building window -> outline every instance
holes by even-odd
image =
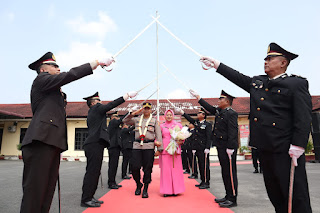
[[[75,131],[75,150],[83,150],[83,146],[84,142],[86,139],[88,135],[88,128],[76,128]]]
[[[21,144],[25,136],[27,129],[28,128],[21,128],[20,131],[20,144]]]

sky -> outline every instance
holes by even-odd
[[[125,46],[153,20],[151,16],[156,16],[157,11],[160,16],[159,21],[176,36],[200,54],[210,56],[248,76],[264,75],[264,61],[269,43],[274,42],[291,52],[300,56],[291,63],[286,73],[300,75],[308,79],[310,95],[320,95],[319,75],[320,47],[320,0],[302,1],[294,0],[276,1],[236,0],[232,1],[204,0],[159,0],[75,1],[71,0],[33,1],[14,0],[16,1],[0,1],[0,61],[1,67],[0,104],[15,103],[30,103],[30,91],[32,83],[37,74],[27,66],[49,51],[53,52],[62,71],[68,71],[72,68],[97,59],[104,59],[112,56]],[[112,72],[107,72],[99,67],[90,75],[62,87],[63,92],[67,93],[69,102],[83,101],[83,97],[89,96],[98,91],[102,100],[113,100],[130,91],[140,90],[159,75],[159,98],[164,99],[190,98],[187,87],[194,90],[202,97],[211,98],[218,98],[222,89],[235,97],[249,97],[248,93],[230,82],[212,69],[203,71],[198,56],[176,40],[159,25],[154,24],[117,56]],[[144,100],[157,90],[157,80],[140,92],[135,99]],[[164,69],[163,64],[176,76],[177,80]],[[150,98],[157,99],[157,92]]]

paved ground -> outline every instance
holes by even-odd
[[[251,164],[247,165],[238,165],[239,192],[238,199],[238,206],[231,209],[237,213],[253,213],[257,212],[262,213],[270,213],[274,212],[273,208],[267,196],[263,181],[262,174],[252,174],[253,168]],[[19,212],[22,193],[22,189],[21,185],[23,164],[22,161],[18,161],[0,160],[0,212],[7,213],[14,213]],[[80,213],[85,209],[80,206],[81,189],[86,163],[82,162],[61,162],[60,172],[61,184],[62,210],[63,213]],[[314,213],[320,213],[320,164],[307,163],[307,169],[312,208]],[[218,197],[224,196],[224,188],[223,186],[219,167],[215,166],[210,168],[211,170],[211,187],[209,191],[213,194]],[[96,197],[99,198],[109,191],[106,187],[107,181],[107,163],[103,162],[103,178],[104,188],[99,187],[96,193]],[[57,194],[56,192],[54,198],[50,212],[58,212],[58,205]],[[117,180],[120,180],[120,175],[118,170]],[[133,180],[124,180],[128,182]]]

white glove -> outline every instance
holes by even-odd
[[[217,60],[207,56],[204,56],[200,58],[200,61],[205,64],[205,66],[209,67],[207,68],[212,68],[212,67],[216,69],[219,67],[220,63],[221,62]]]
[[[129,92],[124,95],[123,96],[123,97],[125,101],[130,97],[131,98],[135,97],[138,93],[136,91],[132,91],[130,92]]]
[[[178,107],[176,107],[174,108],[176,113],[183,115],[184,113],[184,111],[180,108]]]
[[[196,150],[192,150],[192,153],[195,154],[196,152]]]
[[[207,154],[211,151],[209,149],[205,149],[204,152],[206,154]]]
[[[198,99],[199,101],[200,97],[199,94],[193,90],[191,89],[190,88],[189,92],[191,96]]]
[[[230,160],[233,153],[234,153],[234,149],[228,149],[227,147],[226,151],[229,157]]]
[[[133,98],[139,93],[135,91],[130,91],[132,92],[128,92],[128,94],[130,98]]]
[[[111,57],[112,58],[105,58],[98,60],[98,62],[100,66],[104,66],[108,67],[109,66],[114,62],[116,61]]]
[[[298,166],[297,160],[305,151],[306,150],[302,147],[296,146],[291,144],[289,150],[289,152],[288,152],[293,161],[294,165],[297,166]]]

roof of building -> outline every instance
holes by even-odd
[[[4,110],[0,109],[0,119],[12,119],[25,118],[22,114],[18,114],[18,113],[11,112]]]
[[[21,118],[32,118],[32,113],[30,104],[0,104],[0,119]],[[88,112],[88,108],[86,102],[68,102],[66,109],[67,117],[72,118],[86,117]],[[170,101],[174,106],[182,108],[187,114],[191,114],[195,115],[197,113],[200,106],[196,99],[171,99]],[[232,107],[240,115],[245,115],[249,114],[250,108],[250,102],[249,97],[239,97],[234,99]],[[128,100],[111,111],[106,114],[110,114],[115,111],[119,111],[119,115],[123,115],[131,108],[136,105],[141,105],[144,100]],[[160,108],[160,114],[162,114],[168,109],[173,108],[171,104],[165,99],[159,100]],[[320,96],[312,96],[313,111],[317,111],[320,110]],[[218,105],[218,98],[204,98],[209,104],[214,105]],[[156,110],[156,106],[157,100],[152,99],[147,102],[151,102],[153,106],[153,110]],[[112,101],[103,101],[103,104],[106,104]]]

